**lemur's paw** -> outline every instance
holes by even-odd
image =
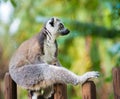
[[[81,78],[81,84],[82,84],[88,80],[92,78],[98,78],[100,75],[100,73],[96,71],[90,71],[92,72],[88,72],[84,74]]]
[[[89,72],[85,73],[85,75],[87,79],[94,78],[98,78],[100,75],[100,73],[96,71],[91,71],[93,72]]]

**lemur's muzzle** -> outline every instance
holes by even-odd
[[[70,33],[71,32],[67,29],[66,29],[62,31],[61,34],[62,35],[66,35]]]

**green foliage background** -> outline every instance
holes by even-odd
[[[8,64],[10,58],[14,52],[23,41],[31,37],[38,32],[39,32],[45,21],[49,18],[53,16],[59,17],[71,31],[71,33],[67,36],[58,38],[59,48],[59,54],[58,58],[60,59],[61,64],[65,67],[69,69],[77,74],[82,74],[88,71],[93,70],[99,71],[101,73],[101,77],[97,80],[95,80],[97,88],[97,95],[98,99],[113,99],[112,78],[111,70],[115,66],[120,66],[120,0],[64,0],[0,0],[0,6],[4,3],[10,3],[13,8],[13,12],[11,13],[9,21],[5,24],[0,18],[0,68],[1,78],[3,78],[4,74],[8,69]],[[68,88],[68,99],[80,99],[81,95],[79,86],[74,87],[69,85]],[[15,20],[19,20],[20,22],[18,29],[14,32],[10,31],[11,26]],[[26,99],[27,95],[26,91],[20,88],[18,91],[19,95],[19,99]]]

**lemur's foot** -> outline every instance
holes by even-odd
[[[96,71],[90,71],[92,72],[88,72],[84,74],[84,75],[80,77],[81,84],[82,84],[88,80],[92,78],[98,78],[100,75],[100,73]]]

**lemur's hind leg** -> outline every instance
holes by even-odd
[[[29,91],[30,96],[32,96],[32,99],[47,99],[51,97],[54,92],[54,87],[52,86],[51,86],[47,87],[47,88],[36,91]]]
[[[52,97],[50,96],[54,93],[54,89],[53,85],[51,86],[50,86],[44,89],[44,91],[43,95],[45,99],[48,99],[50,97]]]

